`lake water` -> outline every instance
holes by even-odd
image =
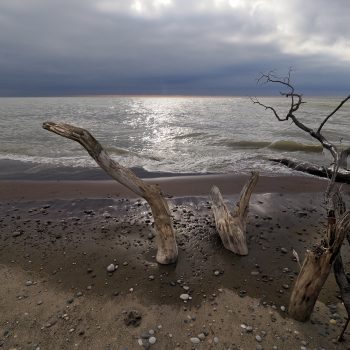
[[[185,173],[246,173],[254,169],[259,170],[266,174],[291,173],[289,169],[272,163],[266,159],[272,157],[286,157],[323,164],[329,163],[330,159],[323,151],[319,144],[289,122],[278,122],[270,112],[257,105],[253,105],[249,98],[237,97],[139,97],[104,96],[99,97],[15,98],[0,98],[0,160],[3,165],[0,171],[0,175],[6,173],[6,178],[13,176],[21,169],[18,164],[24,165],[23,176],[48,169],[93,169],[97,166],[80,145],[44,130],[41,126],[44,121],[52,121],[69,123],[88,129],[102,144],[117,161],[126,166],[141,168],[148,172]],[[299,116],[302,121],[311,127],[316,127],[320,122],[339,102],[341,98],[314,98],[305,98],[306,104],[302,105]],[[327,137],[339,144],[350,145],[350,103],[332,118],[324,130]],[[288,110],[288,101],[283,98],[262,98],[261,101],[276,107],[280,110]]]

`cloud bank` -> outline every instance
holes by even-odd
[[[350,69],[350,22],[348,18],[350,3],[346,0],[303,0],[279,1],[275,0],[33,0],[1,0],[0,5],[0,96],[58,95],[127,93],[134,94],[186,94],[245,95],[265,93],[262,89],[256,87],[254,80],[260,71],[275,69],[285,72],[290,65],[295,68],[294,81],[305,93],[339,95],[349,93]]]

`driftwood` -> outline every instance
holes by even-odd
[[[144,198],[150,206],[153,214],[156,232],[157,232],[157,240],[158,248],[156,257],[157,263],[166,264],[172,263],[177,260],[178,252],[175,236],[171,220],[169,208],[167,202],[163,197],[160,190],[157,186],[148,184],[143,181],[139,178],[130,170],[122,166],[111,158],[101,145],[87,130],[67,124],[50,122],[44,122],[43,128],[59,135],[75,141],[79,143],[87,150],[90,155],[103,170],[114,179],[125,186],[138,195]]]
[[[278,159],[274,158],[269,158],[270,161],[279,163],[288,167],[294,170],[325,178],[329,178],[333,176],[333,167],[326,167],[317,165],[307,162],[300,162],[285,158]],[[350,171],[342,168],[340,168],[335,175],[335,179],[337,182],[341,182],[350,184]],[[344,158],[341,159],[344,160]]]
[[[338,221],[336,225],[334,224],[335,220],[334,216],[328,218],[328,226],[327,231],[331,230],[335,238],[333,244],[328,247],[326,241],[312,250],[307,250],[306,255],[299,274],[292,291],[289,307],[289,315],[299,321],[305,321],[309,319],[320,292],[331,270],[333,262],[339,253],[341,246],[346,234],[350,227],[350,212],[346,212]]]
[[[291,69],[287,77],[278,77],[272,72],[266,74],[262,74],[258,82],[267,84],[272,83],[281,86],[288,91],[279,93],[290,100],[290,105],[285,114],[281,115],[274,107],[263,104],[256,98],[252,100],[254,104],[257,104],[272,112],[278,121],[290,121],[302,130],[320,142],[324,149],[329,151],[333,159],[332,170],[329,174],[329,182],[325,194],[325,203],[327,214],[327,227],[324,238],[317,248],[307,251],[305,257],[302,267],[292,291],[289,307],[289,314],[298,321],[305,321],[309,319],[320,292],[331,270],[332,265],[337,257],[344,239],[350,227],[350,212],[348,211],[340,215],[339,206],[342,206],[343,201],[340,194],[339,189],[336,184],[336,180],[341,168],[346,166],[346,161],[349,154],[349,149],[341,151],[323,135],[322,130],[325,125],[334,114],[350,99],[350,95],[343,99],[333,111],[324,117],[318,128],[313,129],[301,122],[296,115],[296,113],[304,102],[301,94],[295,92],[295,89],[290,80]]]
[[[232,213],[230,211],[225,203],[218,187],[213,186],[211,190],[212,207],[214,215],[217,230],[220,236],[224,246],[227,249],[238,255],[248,255],[248,250],[246,240],[246,224],[250,198],[253,190],[258,180],[259,174],[258,172],[254,172],[243,188],[238,202]]]

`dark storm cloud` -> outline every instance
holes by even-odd
[[[349,26],[347,18],[348,1],[301,1],[297,0],[285,2],[272,0],[205,0],[201,1],[179,0],[148,0],[140,1],[112,0],[1,0],[0,5],[0,95],[44,95],[112,93],[256,94],[264,92],[255,88],[254,79],[259,71],[275,68],[284,71],[291,65],[296,68],[295,79],[307,93],[345,93],[350,80],[349,65],[350,59]]]

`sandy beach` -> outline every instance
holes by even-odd
[[[213,184],[218,185],[228,202],[233,205],[247,177],[228,175],[209,175],[151,179],[146,180],[160,185],[169,202],[174,222],[179,250],[178,263],[163,267],[155,262],[156,242],[152,225],[153,219],[147,204],[113,181],[0,181],[0,275],[0,348],[9,349],[222,349],[349,349],[350,332],[345,333],[346,342],[338,344],[334,341],[341,329],[346,313],[339,299],[333,274],[329,277],[310,321],[304,324],[288,319],[287,308],[291,289],[299,268],[291,249],[298,251],[301,260],[306,249],[319,240],[323,224],[322,194],[327,182],[311,177],[295,176],[261,177],[251,200],[247,232],[249,256],[239,257],[224,249],[216,232],[208,192]],[[344,198],[349,206],[350,186],[343,186]],[[113,272],[107,272],[107,266],[113,263],[119,267]],[[180,300],[180,294],[189,294],[190,300]],[[345,264],[349,263],[350,254],[345,254]]]

